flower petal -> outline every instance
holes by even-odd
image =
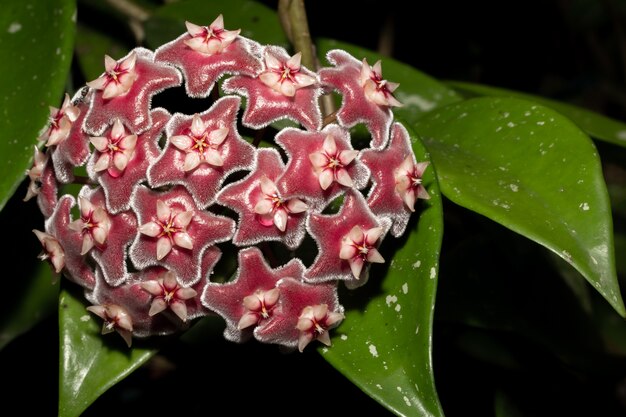
[[[349,260],[348,260],[353,276],[358,280],[362,270],[364,262],[363,261],[360,257],[356,257]]]
[[[156,298],[152,301],[151,306],[149,312],[149,316],[153,316],[165,310],[168,306],[166,302],[165,302],[163,298]]]
[[[184,232],[181,232],[174,234],[174,243],[178,246],[189,250],[193,249],[193,243],[192,239],[188,233]]]
[[[274,214],[274,223],[278,229],[283,233],[286,229],[288,216],[285,210],[283,209],[278,209]]]
[[[185,25],[189,34],[193,36],[203,35],[204,29],[202,26],[199,26],[188,21],[185,21]]]
[[[219,167],[223,166],[224,162],[220,154],[217,150],[213,149],[207,149],[204,154],[205,156],[206,161],[211,165]]]
[[[158,220],[162,222],[166,222],[169,221],[170,213],[171,215],[171,210],[169,206],[164,202],[161,200],[157,200],[157,216]]]
[[[103,152],[107,151],[109,142],[109,139],[105,137],[90,137],[90,142],[98,151]]]
[[[109,168],[110,162],[111,159],[109,154],[107,153],[102,153],[97,160],[93,168],[95,172],[100,172],[105,170]]]
[[[189,136],[185,135],[177,135],[169,138],[169,141],[177,148],[183,151],[187,150],[193,146],[193,141]]]
[[[262,215],[270,213],[273,209],[273,205],[271,201],[267,199],[263,198],[255,205],[254,209],[255,213]]]
[[[150,281],[145,281],[140,284],[141,287],[149,293],[154,296],[162,295],[163,291],[161,285],[157,280],[148,280]]]
[[[287,203],[287,207],[290,213],[299,213],[304,212],[308,209],[308,205],[301,200],[296,198],[292,198],[294,199],[290,199]]]
[[[196,113],[193,117],[191,127],[191,131],[195,137],[201,137],[204,133],[206,129],[205,124],[202,120],[200,116]]]
[[[346,169],[342,168],[339,168],[335,173],[337,182],[342,185],[348,187],[352,187],[354,184],[349,174]]]
[[[325,190],[331,185],[334,180],[334,174],[332,169],[324,169],[319,175],[319,181],[320,187],[324,190]]]
[[[251,312],[247,312],[242,315],[237,325],[238,330],[241,330],[257,324],[259,320],[259,316],[256,314]]]
[[[189,224],[193,218],[195,212],[191,211],[186,211],[178,214],[176,216],[174,220],[174,224],[178,227],[182,228],[186,228]]]
[[[351,259],[357,255],[357,250],[355,246],[351,244],[346,242],[342,242],[341,248],[340,250],[339,257],[342,259],[347,260]]]
[[[366,244],[370,245],[374,245],[379,238],[384,232],[384,229],[381,227],[374,227],[376,228],[369,229],[366,234],[365,241]]]
[[[186,322],[187,320],[187,307],[185,303],[181,301],[173,301],[170,305],[171,310],[182,320],[180,321]]]
[[[153,222],[149,222],[140,226],[137,230],[142,234],[152,237],[156,237],[157,236],[161,233],[162,229],[157,223]]]
[[[187,172],[190,171],[194,170],[200,163],[200,157],[197,152],[188,152],[185,157],[183,168],[183,170]]]
[[[87,233],[83,235],[83,238],[81,250],[81,255],[84,255],[92,249],[94,245],[94,241],[91,235]]]
[[[367,257],[367,261],[371,263],[384,263],[385,261],[384,259],[377,249],[373,248],[370,248],[368,252]]]
[[[172,244],[169,238],[165,237],[163,237],[157,240],[157,260],[161,260],[170,253],[170,252],[172,248]]]

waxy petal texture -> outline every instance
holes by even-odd
[[[175,273],[181,286],[188,286],[197,283],[202,277],[201,259],[207,248],[214,244],[228,240],[232,237],[235,227],[234,221],[226,217],[215,215],[199,209],[190,194],[181,186],[177,186],[164,193],[153,192],[141,185],[136,191],[135,199],[132,208],[137,215],[139,225],[144,225],[150,222],[158,220],[157,209],[157,201],[163,202],[172,212],[179,213],[189,211],[193,212],[193,219],[186,228],[186,232],[193,242],[193,249],[186,249],[172,244],[167,254],[158,260],[159,243],[167,240],[168,236],[154,237],[143,234],[138,234],[130,249],[130,258],[136,268],[143,269],[150,266],[161,266],[170,270]]]
[[[262,241],[280,241],[290,248],[297,248],[304,237],[305,231],[304,224],[307,212],[286,212],[288,200],[283,202],[283,209],[278,210],[283,213],[285,223],[283,231],[275,224],[274,213],[270,214],[269,219],[257,213],[259,203],[264,202],[265,198],[262,187],[263,179],[275,182],[284,171],[284,166],[278,152],[273,149],[258,149],[257,162],[255,169],[243,179],[225,187],[217,196],[217,202],[236,211],[239,215],[239,220],[237,230],[233,239],[233,244],[245,246],[258,243]]]
[[[193,169],[185,170],[186,156],[195,154],[194,150],[184,151],[171,142],[173,138],[187,137],[189,142],[193,147],[192,139],[187,135],[193,135],[192,128],[193,116],[187,116],[180,114],[175,114],[168,123],[166,129],[166,134],[169,139],[166,148],[158,159],[150,168],[148,172],[148,178],[151,186],[155,187],[179,184],[184,186],[192,195],[200,208],[204,208],[212,203],[225,178],[234,171],[250,169],[253,165],[255,157],[255,149],[241,138],[237,131],[236,120],[241,98],[233,96],[226,96],[215,102],[211,108],[198,116],[202,124],[202,130],[208,135],[216,130],[227,128],[228,132],[219,145],[215,147],[222,161],[222,166],[216,166],[209,163],[200,163]],[[199,139],[208,141],[209,137]]]
[[[372,150],[364,150],[360,160],[371,170],[373,185],[366,200],[374,215],[381,217],[388,217],[393,223],[390,232],[393,236],[398,237],[404,233],[414,206],[409,207],[397,189],[396,173],[408,156],[412,162],[412,166],[416,164],[410,141],[409,134],[401,124],[395,123],[392,127],[391,139],[388,147],[382,151]],[[414,194],[412,199],[413,205],[419,194],[424,198],[427,194],[422,184],[418,186],[424,190],[420,193],[418,189]]]
[[[223,83],[224,92],[240,94],[248,98],[242,121],[244,125],[256,129],[260,129],[278,120],[289,119],[299,123],[308,130],[317,130],[321,128],[322,118],[318,103],[318,99],[321,94],[322,90],[317,81],[317,75],[303,67],[299,67],[303,74],[316,79],[315,83],[295,90],[291,96],[275,90],[257,77],[235,76],[228,79]],[[269,46],[264,49],[264,54],[272,56],[281,62],[289,61],[289,56],[283,48],[273,46]]]
[[[244,303],[244,299],[260,291],[270,291],[276,287],[276,283],[281,279],[288,277],[301,279],[305,268],[300,260],[294,259],[282,266],[274,269],[269,266],[258,248],[252,247],[241,250],[238,255],[238,262],[239,266],[234,278],[225,284],[213,283],[208,284],[202,296],[203,305],[223,317],[226,321],[227,326],[224,332],[225,339],[237,342],[242,342],[251,336],[252,327],[240,328],[239,324],[243,316],[249,312]],[[267,319],[256,314],[254,325],[262,325],[272,316],[275,303],[267,306]]]
[[[318,254],[310,268],[305,273],[305,281],[312,283],[316,283],[334,280],[344,280],[353,287],[363,285],[367,280],[368,275],[365,270],[358,278],[353,275],[350,263],[340,257],[344,237],[348,235],[356,225],[365,230],[381,227],[388,229],[390,222],[387,218],[377,219],[372,213],[361,194],[357,192],[350,191],[345,194],[345,199],[339,212],[333,215],[311,214],[307,222],[307,229],[318,245]]]
[[[388,141],[390,127],[393,120],[393,115],[389,106],[377,104],[368,98],[361,81],[361,70],[364,63],[359,61],[343,50],[332,50],[327,53],[327,60],[335,67],[320,69],[319,74],[322,84],[342,94],[342,105],[337,113],[337,119],[343,127],[352,127],[363,122],[370,132],[372,137],[370,146],[375,149],[382,149]]]
[[[182,82],[182,77],[176,69],[168,65],[154,62],[154,53],[144,48],[135,48],[130,54],[136,54],[136,63],[134,67],[136,74],[136,79],[130,88],[125,94],[108,99],[104,99],[102,91],[95,92],[83,126],[84,130],[92,136],[101,136],[113,119],[118,118],[133,134],[140,134],[149,129],[153,122],[150,112],[151,97],[167,88],[179,86]]]
[[[312,156],[320,159],[321,164],[329,164],[328,154],[325,153],[324,144],[327,137],[331,137],[335,146],[333,154],[341,169],[351,178],[353,188],[362,189],[367,185],[369,174],[368,170],[359,160],[354,158],[345,164],[341,164],[341,156],[347,157],[350,152],[354,152],[350,142],[349,132],[335,124],[327,125],[321,132],[308,132],[291,128],[286,128],[276,135],[275,140],[285,151],[288,157],[288,162],[283,174],[278,181],[278,186],[285,197],[298,197],[304,199],[313,211],[319,211],[348,188],[340,183],[335,173],[341,172],[339,169],[335,170],[316,167],[312,160]],[[329,184],[324,190],[320,184],[320,176],[327,172],[330,177]]]

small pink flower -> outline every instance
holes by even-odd
[[[386,81],[382,77],[382,67],[380,59],[371,68],[364,57],[362,62],[361,73],[361,84],[364,90],[366,97],[372,102],[382,106],[388,106],[397,107],[402,105],[392,94],[400,84]]]
[[[399,104],[391,93],[398,85],[382,80],[379,62],[372,69],[365,60],[361,62],[343,50],[332,50],[327,53],[327,59],[335,68],[324,68],[319,71],[320,80],[325,85],[340,93],[342,97],[342,104],[337,113],[337,120],[342,126],[350,128],[360,123],[364,123],[373,137],[369,145],[375,149],[382,149],[388,141],[389,131],[393,118],[391,107]]]
[[[179,86],[182,82],[182,77],[179,71],[169,65],[154,61],[154,52],[144,48],[134,48],[121,62],[135,61],[132,78],[133,82],[123,88],[129,87],[124,94],[113,97],[105,98],[105,90],[93,90],[90,106],[83,124],[84,131],[92,136],[101,136],[113,120],[118,119],[129,129],[131,133],[139,135],[151,127],[153,123],[151,115],[151,100],[154,95],[168,88]],[[124,80],[131,80],[127,75]],[[106,72],[102,77],[107,78]]]
[[[58,241],[63,249],[65,262],[64,275],[71,281],[76,283],[86,289],[93,289],[95,282],[95,275],[93,265],[85,261],[85,256],[81,255],[83,244],[83,236],[69,227],[71,220],[71,211],[76,202],[73,196],[69,195],[63,195],[59,200],[53,213],[46,221],[46,232],[55,237]]]
[[[81,255],[88,252],[88,256],[94,259],[98,265],[107,284],[117,286],[129,280],[131,275],[127,267],[126,256],[128,247],[136,237],[137,231],[137,221],[133,212],[126,211],[113,214],[105,210],[106,200],[102,187],[93,189],[85,185],[80,191],[78,196],[81,218],[70,223],[67,228],[73,231],[71,241],[81,240]],[[95,244],[95,249],[91,250],[90,246]],[[103,216],[104,220],[100,221],[99,216]]]
[[[320,186],[325,191],[334,181],[346,187],[351,187],[354,185],[351,177],[346,168],[356,157],[359,152],[355,150],[338,150],[336,143],[332,135],[328,135],[325,139],[321,151],[315,152],[308,155],[318,177]]]
[[[193,249],[193,241],[186,229],[189,224],[192,220],[194,213],[193,211],[181,211],[171,208],[163,200],[157,200],[156,219],[144,224],[139,227],[139,232],[148,236],[157,238],[157,251],[156,256],[159,261],[171,252],[173,245],[189,250]]]
[[[59,241],[53,236],[47,233],[37,230],[33,230],[33,232],[37,237],[43,248],[43,252],[38,256],[41,261],[48,260],[56,273],[60,273],[65,266],[65,253]]]
[[[223,167],[224,161],[220,152],[220,147],[228,135],[230,129],[220,122],[217,129],[211,129],[211,124],[203,121],[198,114],[194,114],[190,128],[184,130],[182,135],[177,135],[170,138],[170,142],[179,149],[186,153],[183,170],[187,172],[193,170],[202,163],[206,163],[216,167]]]
[[[120,119],[116,119],[111,130],[107,136],[92,137],[90,140],[100,155],[93,166],[94,172],[100,172],[106,170],[113,177],[119,177],[125,169],[134,153],[137,141],[137,135],[133,134],[127,134],[125,128]]]
[[[291,214],[296,214],[304,212],[309,208],[301,199],[294,198],[287,200],[281,197],[276,186],[273,181],[269,179],[265,174],[260,179],[260,186],[262,194],[255,206],[254,210],[259,216],[259,220],[265,227],[273,224],[282,232],[286,231],[288,216]]]
[[[274,309],[271,317],[255,328],[254,335],[257,340],[266,343],[275,343],[302,351],[308,343],[315,339],[319,340],[325,344],[330,345],[329,330],[337,326],[343,318],[343,307],[339,304],[336,282],[322,283],[312,285],[290,277],[286,277],[278,281],[277,286],[280,293],[278,304]]]
[[[116,331],[124,340],[130,348],[132,341],[133,323],[125,308],[115,304],[109,304],[107,305],[90,306],[86,309],[95,314],[104,320],[102,330],[102,334],[107,334]]]
[[[253,168],[256,150],[240,136],[237,130],[237,117],[241,99],[235,96],[226,96],[218,100],[206,111],[198,115],[190,116],[177,113],[171,118],[166,127],[166,134],[169,138],[166,148],[150,168],[147,174],[150,185],[156,187],[167,185],[181,184],[190,192],[199,207],[204,208],[211,204],[227,176],[234,172]]]
[[[361,160],[371,171],[373,185],[367,198],[368,205],[376,216],[389,218],[393,223],[390,233],[397,238],[404,233],[412,212],[415,208],[415,203],[418,198],[428,199],[429,195],[422,184],[422,175],[429,162],[416,163],[411,144],[411,139],[407,130],[400,123],[393,123],[391,130],[391,138],[387,148],[380,151],[367,149],[362,152]]]
[[[263,148],[258,150],[256,167],[250,174],[241,180],[228,185],[222,189],[216,198],[218,203],[235,211],[240,215],[237,230],[232,242],[237,245],[249,245],[268,240],[283,242],[289,249],[294,249],[299,246],[305,234],[306,204],[298,199],[285,199],[279,193],[275,183],[285,169],[280,154],[275,149]]]
[[[136,191],[132,209],[138,216],[139,232],[129,250],[129,256],[135,268],[142,269],[152,266],[161,266],[174,273],[182,287],[193,286],[203,278],[207,272],[204,267],[204,258],[214,244],[228,240],[234,235],[235,223],[232,219],[199,209],[192,197],[182,186],[176,186],[164,192],[156,192],[140,185]]]
[[[123,171],[114,170],[117,176],[110,176],[108,170],[96,172],[94,167],[101,156],[100,152],[94,152],[92,157],[87,166],[87,171],[91,179],[101,185],[106,197],[106,205],[109,212],[114,214],[124,211],[129,210],[131,202],[138,184],[146,180],[148,167],[157,160],[161,152],[158,142],[168,121],[171,116],[164,108],[155,108],[150,112],[154,123],[147,131],[137,136],[135,147]]]
[[[32,168],[26,172],[30,180],[26,195],[22,201],[28,201],[36,196],[38,205],[43,215],[47,218],[51,216],[55,209],[58,199],[58,184],[54,169],[50,162],[49,151],[41,152],[35,145],[35,149]]]
[[[35,146],[34,149],[33,165],[32,165],[31,169],[27,170],[26,173],[30,179],[30,182],[28,187],[26,196],[24,197],[23,201],[28,201],[39,194],[41,186],[42,175],[47,164],[49,159],[48,153],[41,152],[37,146]]]
[[[313,263],[305,273],[305,281],[313,283],[317,283],[332,280],[345,280],[346,284],[354,287],[362,285],[367,281],[368,275],[363,271],[364,261],[379,262],[383,259],[373,245],[383,234],[387,230],[390,223],[386,218],[376,218],[367,205],[363,196],[358,191],[346,191],[344,202],[339,212],[331,215],[319,214],[314,213],[310,215],[307,224],[307,229],[318,245],[318,253]]]
[[[197,293],[194,289],[181,287],[177,282],[174,274],[168,271],[156,280],[145,281],[141,283],[142,288],[154,296],[149,312],[150,317],[169,308],[184,322],[187,321],[187,311],[186,300],[196,297]]]
[[[78,107],[73,105],[68,94],[66,93],[63,103],[60,109],[50,106],[49,127],[39,139],[46,142],[46,146],[54,146],[67,139],[73,122],[77,120],[81,112]]]
[[[275,136],[275,142],[284,149],[288,157],[288,162],[284,173],[277,182],[278,187],[286,198],[297,197],[304,199],[312,211],[320,211],[331,201],[341,194],[349,183],[351,187],[361,189],[366,186],[370,171],[355,157],[359,153],[353,149],[350,143],[350,136],[347,130],[335,124],[330,124],[321,131],[317,132],[310,132],[292,128],[285,128]]]
[[[126,57],[119,62],[105,54],[104,62],[105,66],[105,71],[100,77],[93,81],[87,82],[88,87],[98,90],[102,90],[102,97],[106,100],[120,96],[128,92],[137,78],[137,74],[135,68],[137,57],[136,53],[133,51]]]
[[[297,90],[314,84],[318,81],[312,76],[308,75],[301,70],[301,53],[299,52],[285,61],[282,61],[266,51],[265,55],[266,71],[259,75],[259,78],[263,83],[277,92],[289,97],[293,97]]]
[[[235,278],[225,284],[209,283],[202,296],[203,305],[223,317],[227,325],[223,335],[230,341],[240,342],[251,336],[249,331],[252,326],[262,326],[273,317],[281,293],[276,288],[276,284],[281,278],[290,277],[301,278],[305,268],[301,261],[297,259],[292,259],[286,264],[274,269],[269,266],[260,250],[255,247],[250,247],[241,250],[238,255],[238,268]]]
[[[322,118],[318,103],[318,99],[322,92],[318,82],[316,74],[299,65],[299,56],[290,57],[284,49],[276,46],[266,46],[264,52],[267,68],[259,77],[235,76],[228,79],[223,83],[223,90],[228,93],[234,93],[242,95],[248,99],[242,121],[243,125],[256,129],[260,129],[278,120],[289,119],[301,124],[308,130],[320,130],[322,122]]]
[[[246,311],[238,323],[238,329],[243,329],[258,324],[261,320],[269,318],[278,301],[280,293],[277,287],[269,290],[257,290],[252,294],[244,297],[243,302]]]
[[[51,149],[51,157],[55,172],[59,182],[64,183],[70,183],[74,181],[74,168],[85,164],[91,153],[89,140],[89,136],[83,131],[82,126],[89,108],[89,104],[93,96],[93,92],[88,92],[83,98],[83,92],[87,90],[80,89],[74,96],[72,101],[78,104],[75,106],[78,110],[78,117],[71,124],[66,138],[56,143]]]
[[[81,233],[83,239],[82,248],[80,254],[84,255],[92,249],[95,244],[101,246],[105,244],[109,234],[111,226],[111,222],[107,213],[103,207],[95,206],[85,198],[79,196],[80,219],[74,221],[69,224],[69,228],[77,232]]]
[[[329,311],[327,303],[319,305],[308,306],[303,309],[298,319],[297,328],[300,332],[298,343],[298,348],[301,353],[312,340],[317,340],[327,346],[331,345],[330,337],[328,331],[344,319],[344,315],[341,313]]]
[[[209,27],[195,25],[186,21],[188,31],[172,41],[159,47],[155,53],[155,61],[169,64],[181,70],[185,79],[185,88],[188,95],[192,97],[201,98],[208,97],[216,81],[226,74],[240,74],[255,77],[262,71],[261,52],[261,46],[257,43],[246,38],[238,36],[239,30],[232,31],[224,30],[221,14]]]
[[[219,54],[235,40],[241,31],[240,29],[231,31],[224,29],[223,17],[221,14],[208,26],[199,26],[187,21],[185,23],[186,27],[191,39],[187,39],[184,43],[193,50],[208,55]]]
[[[414,205],[417,198],[429,199],[430,197],[422,183],[422,177],[425,170],[428,166],[430,162],[425,162],[415,163],[413,155],[408,155],[399,167],[394,171],[396,184],[396,190],[405,203],[407,207],[411,212],[415,211]]]
[[[352,272],[355,279],[359,279],[363,266],[366,262],[373,263],[384,263],[384,260],[376,248],[376,243],[381,235],[385,232],[381,226],[364,231],[360,226],[355,225],[347,235],[342,238],[341,249],[339,255],[340,258],[348,261]]]

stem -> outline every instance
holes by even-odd
[[[315,47],[312,41],[309,29],[304,0],[279,0],[278,7],[278,12],[283,29],[288,39],[292,44],[295,51],[301,53],[301,61],[302,65],[316,71],[320,68],[319,62],[316,58]],[[320,98],[320,102],[322,114],[329,114],[333,112],[334,106],[331,95],[327,94]]]
[[[313,46],[309,30],[306,12],[304,5],[304,0],[279,0],[279,4],[278,9],[281,22],[289,40],[293,44],[295,52],[301,52],[301,64],[308,68],[315,69],[315,63]]]
[[[339,111],[334,111],[323,118],[323,127],[324,127],[329,124],[335,122],[337,119],[337,112]]]

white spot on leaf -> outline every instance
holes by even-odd
[[[408,294],[408,284],[406,283],[405,282],[402,286],[402,290],[404,294]]]
[[[434,267],[433,266],[430,270],[430,279],[434,279],[436,277],[437,271],[436,273],[436,268]]]
[[[590,208],[588,203],[586,202],[584,202],[580,204],[579,207],[580,208],[584,211],[588,211]]]
[[[22,29],[22,25],[20,23],[16,22],[12,22],[9,26],[7,30],[8,33],[13,34],[21,30]]]
[[[90,316],[88,315],[84,315],[80,317],[80,319],[82,322],[86,322],[90,320]]]
[[[387,305],[387,306],[391,306],[392,303],[396,303],[397,301],[397,296],[393,295],[387,295],[385,301]]]
[[[372,344],[370,344],[369,347],[369,351],[372,356],[376,358],[378,357],[378,354],[376,346]]]

